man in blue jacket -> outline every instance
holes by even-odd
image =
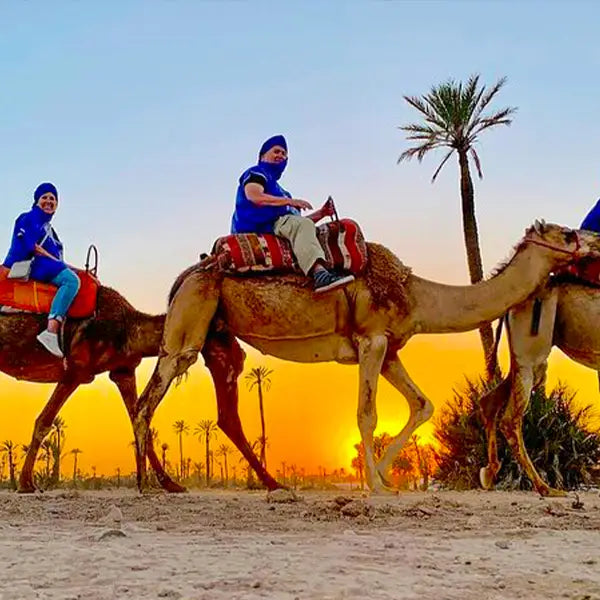
[[[286,167],[288,155],[286,139],[281,135],[276,135],[265,141],[260,150],[258,163],[245,171],[240,177],[237,191],[235,211],[232,218],[231,233],[273,233],[289,240],[298,263],[303,272],[313,278],[315,292],[323,292],[346,284],[354,280],[353,275],[342,275],[328,270],[324,264],[325,257],[316,235],[316,223],[321,219],[332,214],[332,207],[327,203],[320,209],[305,217],[301,216],[300,211],[312,208],[311,204],[305,200],[293,198],[290,193],[283,189],[278,182]]]

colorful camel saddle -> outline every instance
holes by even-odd
[[[583,283],[593,287],[600,287],[600,260],[595,258],[584,258],[577,262],[569,265],[555,274],[554,279],[557,283],[566,280]]]
[[[271,234],[232,234],[217,239],[213,247],[212,254],[220,270],[230,273],[283,272],[301,272],[292,251],[291,244],[287,239]],[[355,221],[348,219],[341,219],[317,226],[317,237],[323,249],[327,266],[333,269],[359,274],[367,265],[367,247],[361,229]]]
[[[9,270],[4,267],[0,267],[0,305],[21,311],[42,314],[49,314],[51,303],[57,290],[55,285],[33,281],[23,281],[7,278]],[[77,270],[76,273],[80,279],[81,285],[78,293],[67,315],[72,318],[87,318],[95,315],[96,309],[99,281],[89,271]]]

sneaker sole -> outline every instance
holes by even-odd
[[[62,350],[59,355],[54,350],[54,349],[50,347],[45,343],[38,337],[39,338],[36,338],[38,341],[49,353],[58,358],[64,358],[64,353],[63,355]]]
[[[328,285],[318,288],[313,291],[316,293],[322,293],[350,283],[355,280],[354,276],[350,275],[339,279],[333,282]]]

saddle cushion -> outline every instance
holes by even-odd
[[[52,284],[33,281],[21,281],[7,278],[8,269],[1,267],[0,272],[0,305],[8,306],[29,312],[48,315],[53,298],[58,288]],[[85,318],[93,316],[96,311],[97,298],[99,283],[97,279],[87,271],[81,271],[77,270],[76,273],[80,279],[81,285],[78,293],[68,312],[68,316],[74,318]]]
[[[212,252],[220,270],[230,273],[273,272],[301,272],[292,251],[291,243],[286,239],[272,234],[233,234],[216,239]],[[326,264],[329,268],[358,274],[363,271],[367,263],[367,247],[361,229],[355,221],[348,219],[343,219],[317,226],[317,237],[324,251]]]
[[[595,287],[600,287],[600,260],[596,259],[586,258],[574,264],[571,264],[555,274],[558,278],[569,276],[575,279]]]

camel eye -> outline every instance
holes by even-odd
[[[577,235],[575,231],[571,230],[570,230],[566,232],[565,233],[565,241],[568,245],[569,244],[576,242],[577,238]]]

